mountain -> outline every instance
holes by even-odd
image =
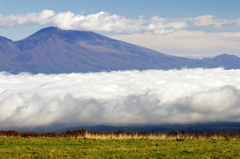
[[[202,67],[211,68],[218,67],[223,63],[218,63],[210,59],[200,60],[189,59],[185,58],[168,55],[146,48],[121,41],[112,39],[93,32],[86,31],[63,30],[53,27],[49,27],[40,30],[27,38],[18,41],[14,41],[0,36],[0,71],[6,71],[15,74],[22,72],[29,72],[34,74],[39,73],[47,73],[45,74],[58,73],[85,72],[111,71],[113,70],[130,70],[135,69],[139,70],[154,69],[179,69],[185,67],[191,68]]]
[[[225,67],[225,69],[239,69],[240,67],[240,58],[234,55],[223,54],[218,56],[217,56],[213,58],[207,58],[201,59],[204,61],[214,63],[219,65]]]
[[[89,131],[110,132],[117,132],[119,131],[136,133],[134,132],[141,132],[139,133],[147,132],[160,133],[158,132],[164,133],[177,132],[181,132],[179,131],[194,133],[198,132],[201,133],[218,132],[224,134],[234,133],[238,133],[240,130],[240,123],[238,122],[212,122],[208,123],[204,123],[186,124],[176,124],[156,125],[142,125],[122,126],[107,126],[103,125],[91,126],[86,126],[70,127],[60,130],[53,131],[57,133],[65,132],[68,130],[75,130],[84,128],[85,130]]]
[[[17,48],[16,47],[12,40],[8,39],[4,37],[0,36],[0,69],[1,71],[10,70],[12,67],[11,63],[10,65],[10,60],[12,60],[12,59],[17,57],[20,53],[19,49]]]
[[[238,122],[210,122],[209,123],[205,123],[183,124],[174,124],[152,125],[136,125],[114,126],[98,125],[94,126],[84,126],[70,127],[66,125],[65,124],[64,126],[60,124],[55,126],[55,128],[54,128],[50,126],[45,127],[29,128],[11,128],[18,131],[23,132],[30,131],[43,133],[44,132],[54,132],[58,133],[65,132],[68,130],[72,130],[83,129],[83,128],[88,131],[109,132],[116,132],[120,131],[127,132],[139,132],[144,133],[142,132],[165,133],[169,133],[173,131],[176,132],[180,132],[181,131],[194,133],[198,132],[201,133],[218,132],[223,134],[236,133],[240,132],[240,123]],[[59,129],[59,127],[63,127],[65,126],[65,128]],[[12,129],[8,129],[6,130],[10,130]]]
[[[18,50],[15,46],[13,42],[11,42],[13,41],[4,37],[0,36],[0,61],[6,61],[6,60],[8,61],[18,56],[20,52]]]

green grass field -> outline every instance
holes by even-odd
[[[219,139],[215,140],[209,139],[176,141],[178,140],[160,140],[138,139],[135,140],[131,139],[126,140],[114,139],[97,139],[89,139],[61,138],[57,138],[13,137],[0,137],[0,158],[70,158],[240,158],[240,140],[221,140]]]

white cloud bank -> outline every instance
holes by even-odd
[[[189,25],[185,22],[183,22],[176,19],[171,19],[163,18],[155,16],[147,20],[140,16],[139,19],[128,19],[122,16],[114,14],[115,15],[110,15],[110,13],[102,11],[98,13],[85,16],[81,14],[77,15],[69,11],[67,12],[61,12],[56,14],[53,10],[45,10],[39,13],[30,13],[18,15],[13,14],[5,16],[7,15],[0,14],[0,28],[11,28],[18,27],[22,25],[32,25],[51,24],[57,27],[68,30],[80,30],[101,31],[119,33],[128,33],[151,32],[155,34],[165,34],[172,33],[176,31],[187,27]]]
[[[59,123],[75,124],[77,126],[86,123],[97,125],[98,124],[135,124],[133,123],[148,124],[177,123],[212,122],[219,121],[240,122],[240,70],[226,70],[219,68],[215,69],[194,69],[172,70],[167,71],[159,70],[110,72],[79,74],[81,73],[44,75],[44,74],[33,75],[27,74],[11,75],[4,72],[0,73],[0,128],[16,126],[22,127],[41,126]]]
[[[51,24],[57,27],[68,30],[80,30],[101,31],[119,33],[125,33],[129,34],[150,32],[154,34],[158,34],[163,35],[173,33],[179,30],[185,29],[192,26],[195,27],[240,27],[240,19],[230,19],[232,20],[215,18],[213,15],[208,15],[200,16],[193,18],[186,18],[172,19],[154,16],[149,19],[144,19],[144,16],[140,15],[138,19],[128,19],[123,16],[114,14],[112,15],[107,12],[101,12],[85,16],[81,14],[77,15],[69,11],[65,12],[56,13],[51,10],[43,10],[42,12],[38,13],[17,14],[7,15],[0,14],[0,28],[13,28],[18,27],[22,25],[36,25]]]

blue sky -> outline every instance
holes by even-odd
[[[55,26],[63,29],[86,30],[97,32],[110,37],[146,47],[168,54],[179,56],[196,57],[214,56],[223,53],[234,54],[240,57],[240,48],[239,44],[240,40],[240,1],[238,0],[183,0],[151,0],[147,1],[143,0],[123,0],[119,1],[107,0],[38,0],[0,0],[0,35],[14,40],[18,40],[27,37],[40,29],[49,26]]]
[[[232,18],[233,16],[240,17],[239,6],[240,8],[240,0],[200,0],[202,1],[196,0],[148,0],[150,1],[142,0],[100,0],[102,1],[96,0],[40,0],[0,0],[0,8],[1,14],[21,14],[29,12],[40,12],[47,9],[49,10],[53,10],[56,12],[62,12],[71,11],[77,14],[84,12],[87,14],[91,14],[96,13],[100,11],[106,11],[115,14],[121,15],[130,18],[138,17],[141,13],[149,17],[155,15],[159,15],[168,18],[172,18],[195,17],[201,15],[214,15],[221,18]]]

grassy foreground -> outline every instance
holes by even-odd
[[[0,158],[70,158],[240,158],[240,140],[203,139],[199,140],[160,140],[138,139],[129,139],[125,140],[115,139],[86,139],[82,138],[78,139],[74,138],[55,138],[33,137],[0,137]]]

